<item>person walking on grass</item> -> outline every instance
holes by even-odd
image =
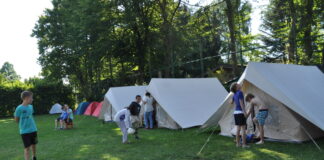
[[[134,132],[135,138],[135,139],[139,139],[138,133],[138,129],[142,124],[140,119],[141,119],[140,117],[141,107],[140,103],[142,102],[142,97],[140,95],[136,95],[135,100],[135,101],[130,104],[129,108],[132,113],[130,118],[131,122],[131,125],[134,130],[135,128],[135,134]]]
[[[236,128],[236,146],[238,147],[243,146],[241,147],[246,148],[248,147],[246,143],[246,118],[247,114],[246,113],[244,99],[244,95],[242,91],[241,90],[241,85],[237,83],[232,83],[230,87],[230,91],[234,94],[232,99],[231,104],[235,103],[234,117]],[[241,130],[242,132],[242,144],[241,146],[240,140]]]
[[[253,95],[254,94],[248,93],[245,98],[246,102],[249,102],[251,105],[250,111],[248,112],[247,117],[252,113],[255,107],[258,111],[258,112],[255,118],[253,118],[253,121],[256,125],[259,131],[260,139],[260,141],[255,144],[264,144],[264,127],[265,121],[268,115],[268,109],[261,100]]]
[[[153,110],[154,112],[153,103],[153,98],[149,92],[148,91],[143,99],[144,109],[144,117],[145,125],[145,129],[153,129]]]
[[[114,120],[117,124],[121,130],[122,134],[122,142],[123,144],[127,144],[128,142],[128,129],[131,128],[131,118],[132,114],[134,117],[136,113],[136,110],[134,110],[134,107],[130,107],[133,105],[131,104],[130,106],[117,112],[115,116],[114,115]]]
[[[35,122],[33,118],[33,112],[34,114],[33,106],[31,105],[33,101],[33,93],[29,91],[23,91],[21,94],[21,98],[23,102],[17,107],[14,114],[15,120],[19,124],[19,128],[23,143],[24,147],[24,156],[25,160],[29,160],[30,156],[30,148],[32,151],[32,160],[36,160],[36,144],[38,143],[37,134],[37,128]]]

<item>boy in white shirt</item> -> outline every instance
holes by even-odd
[[[144,108],[144,114],[145,128],[148,129],[153,129],[153,110],[154,112],[153,103],[154,99],[153,98],[149,92],[147,92],[143,100]]]

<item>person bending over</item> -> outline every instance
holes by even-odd
[[[122,143],[124,144],[128,143],[128,129],[131,128],[131,116],[135,116],[136,112],[133,111],[135,110],[131,110],[132,103],[130,106],[117,112],[115,116],[114,117],[114,121],[116,122],[120,129],[122,133]]]
[[[246,102],[250,103],[251,105],[250,111],[248,112],[247,116],[249,116],[254,109],[255,107],[258,111],[258,112],[255,118],[253,118],[253,121],[256,125],[260,133],[260,141],[255,144],[264,144],[264,127],[265,121],[268,115],[268,109],[261,100],[253,95],[254,94],[248,93],[245,98]]]

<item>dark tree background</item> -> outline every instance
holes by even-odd
[[[43,69],[41,74],[51,81],[59,81],[64,79],[78,96],[78,100],[101,100],[105,92],[112,86],[118,86],[140,84],[147,84],[152,77],[200,77],[217,76],[224,82],[239,76],[243,69],[242,67],[250,60],[257,61],[288,63],[311,65],[324,65],[323,6],[322,0],[272,0],[262,13],[262,24],[261,28],[262,34],[254,36],[251,35],[251,17],[252,7],[248,0],[232,0],[216,1],[204,7],[190,4],[183,0],[77,0],[53,0],[53,9],[46,9],[37,22],[32,35],[38,39],[39,51],[40,56],[39,61]]]

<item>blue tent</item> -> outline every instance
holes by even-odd
[[[83,115],[90,103],[88,102],[83,102],[79,104],[78,107],[75,112],[76,115]]]

